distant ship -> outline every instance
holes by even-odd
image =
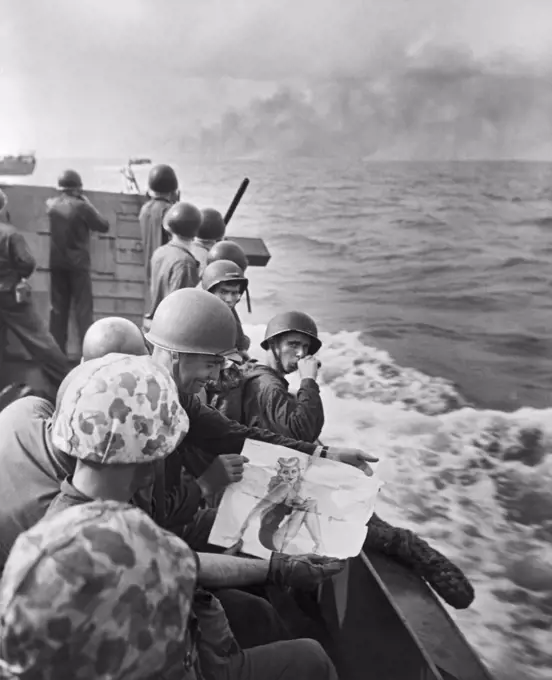
[[[36,158],[34,153],[15,155],[0,156],[0,176],[12,176],[16,175],[21,176],[26,176],[30,175],[34,172],[36,165]]]

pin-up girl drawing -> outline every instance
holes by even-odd
[[[243,523],[237,537],[238,541],[242,539],[251,522],[256,518],[260,518],[259,542],[270,551],[284,552],[289,544],[297,535],[304,524],[314,543],[313,553],[318,554],[322,551],[322,539],[316,499],[312,498],[302,498],[300,492],[303,479],[299,457],[278,458],[278,467],[274,476],[270,479],[265,497],[261,499],[249,513]]]

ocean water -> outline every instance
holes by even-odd
[[[225,210],[244,175],[252,182],[228,230],[228,235],[261,236],[273,255],[266,269],[249,269],[254,311],[249,315],[242,302],[239,312],[258,354],[264,325],[273,314],[286,309],[306,310],[319,322],[323,339],[321,381],[326,414],[323,442],[367,448],[380,457],[380,471],[385,483],[377,509],[382,518],[414,530],[463,568],[476,587],[476,599],[470,610],[451,613],[498,680],[552,678],[552,654],[548,629],[552,620],[552,282],[552,163],[342,163],[320,160],[244,160],[206,163],[192,158],[163,158],[178,167],[183,199]],[[59,171],[69,165],[81,171],[89,188],[120,190],[119,161],[40,161],[32,181],[51,185]],[[142,185],[148,169],[137,172]]]

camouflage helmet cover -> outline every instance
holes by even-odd
[[[137,680],[155,677],[178,667],[184,670],[186,628],[198,570],[197,556],[181,539],[159,527],[140,509],[113,501],[95,501],[73,507],[46,518],[18,537],[7,561],[0,587],[0,673],[31,680],[133,678]]]
[[[103,464],[136,464],[153,462],[166,457],[175,449],[189,429],[189,418],[179,402],[177,387],[168,371],[149,356],[133,356],[113,353],[84,363],[74,368],[62,383],[62,396],[57,400],[52,429],[52,444],[66,454],[88,462]]]

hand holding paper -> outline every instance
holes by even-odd
[[[367,532],[366,524],[373,513],[377,494],[381,484],[377,474],[367,477],[363,470],[353,463],[364,464],[368,455],[353,449],[340,449],[341,455],[350,455],[355,462],[348,465],[332,460],[311,457],[300,452],[261,442],[247,440],[242,453],[250,461],[243,471],[243,480],[228,487],[225,492],[210,537],[211,543],[227,548],[239,541],[243,542],[243,552],[268,559],[273,552],[294,555],[317,554],[339,559],[355,556],[360,552]]]

